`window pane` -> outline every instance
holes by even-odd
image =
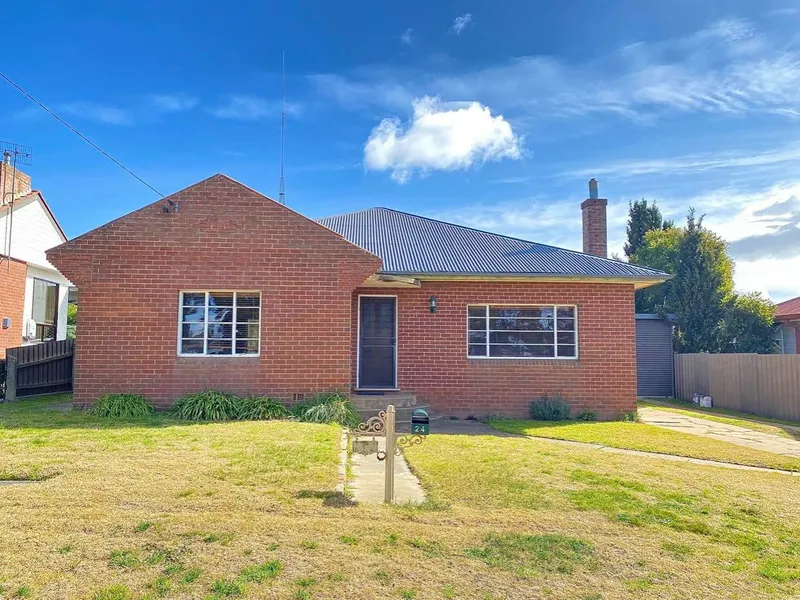
[[[46,288],[46,297],[45,308],[44,323],[55,324],[56,318],[56,312],[58,300],[57,301],[58,291],[58,284],[48,284]]]
[[[486,313],[486,306],[471,306],[468,310],[468,315],[471,317],[484,317],[485,319]]]
[[[233,325],[229,324],[208,323],[208,339],[228,339],[232,338]]]
[[[490,356],[495,357],[519,357],[521,352],[522,346],[516,345],[496,345],[492,344],[494,345],[490,345]]]
[[[484,343],[479,345],[469,345],[468,350],[468,356],[486,356],[486,347]]]
[[[528,344],[553,344],[553,332],[492,332],[490,335],[490,343]]]
[[[479,344],[481,343],[485,344],[486,340],[486,331],[469,331],[469,343],[475,344]]]
[[[43,280],[35,279],[33,281],[33,292],[32,319],[38,323],[45,323],[46,297],[46,284]]]
[[[572,345],[558,345],[558,353],[559,357],[576,357],[576,346]]]
[[[226,308],[208,308],[208,318],[210,323],[216,322],[223,323],[231,323],[233,319],[233,307],[228,307]]]
[[[203,323],[205,316],[205,311],[204,307],[193,308],[187,307],[183,307],[183,313],[182,320],[185,322],[196,322]]]
[[[232,340],[212,340],[208,339],[208,348],[207,353],[210,355],[230,355],[232,352]]]
[[[258,340],[236,340],[236,354],[258,354]]]
[[[490,318],[490,330],[511,330],[534,331],[553,331],[553,319],[543,318],[539,319],[525,318],[512,319],[504,318]]]
[[[556,320],[559,322],[557,326],[559,331],[574,331],[575,327],[575,318],[560,318]]]
[[[542,346],[530,345],[528,346],[522,346],[521,356],[532,358],[551,358],[555,357],[555,347],[551,345]]]
[[[201,323],[184,323],[182,327],[182,338],[203,338],[204,334],[204,325]]]
[[[181,353],[186,354],[203,354],[204,344],[203,340],[182,340],[181,349]]]
[[[481,330],[485,331],[486,327],[486,318],[481,319],[475,318],[469,318],[469,330]]]
[[[205,306],[205,293],[183,293],[183,306]]]
[[[242,307],[258,307],[260,303],[259,300],[259,293],[245,293],[237,292],[236,300],[237,306]]]
[[[259,336],[259,328],[258,323],[244,324],[236,324],[236,338],[248,338],[257,339]]]
[[[209,306],[213,306],[224,307],[233,306],[233,292],[211,292],[209,295]]]
[[[553,307],[527,307],[523,308],[513,307],[490,307],[490,317],[509,318],[553,318]]]
[[[556,335],[558,335],[558,342],[559,346],[562,344],[570,344],[575,345],[575,332],[560,332]]]
[[[574,307],[557,307],[557,317],[565,317],[570,318],[574,317]]]
[[[237,323],[258,323],[259,319],[259,308],[237,308]]]

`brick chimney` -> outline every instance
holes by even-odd
[[[30,193],[32,189],[31,184],[31,177],[16,168],[16,174],[11,162],[10,153],[6,153],[2,158],[2,162],[0,162],[0,193],[3,197],[0,200],[0,206],[9,203],[12,199],[16,199]]]
[[[603,257],[607,257],[607,219],[606,215],[607,199],[598,198],[598,183],[593,177],[589,182],[589,197],[581,204],[583,231],[583,252],[589,254]]]

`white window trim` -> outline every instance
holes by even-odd
[[[577,361],[579,357],[579,332],[578,306],[573,304],[530,304],[508,303],[473,303],[466,306],[466,350],[467,359],[482,360],[507,360],[515,361],[522,360],[553,361]],[[488,321],[490,307],[535,308],[554,308],[554,352],[557,353],[557,308],[573,308],[575,324],[575,356],[531,357],[510,357],[490,356],[490,333]],[[470,308],[480,307],[486,309],[486,356],[469,355],[469,330]]]
[[[177,356],[190,358],[229,359],[253,358],[260,357],[261,332],[263,313],[261,292],[257,290],[227,289],[215,289],[213,290],[181,290],[178,295],[178,316],[177,339]],[[227,355],[223,354],[207,354],[208,340],[208,296],[212,293],[234,293],[233,305],[234,311],[232,324],[233,328],[232,337],[232,353]],[[259,298],[258,307],[259,311],[258,332],[258,349],[257,353],[239,354],[235,353],[236,332],[235,334],[237,312],[236,293],[249,294],[258,294]],[[204,308],[205,312],[204,319],[203,353],[181,353],[183,336],[182,338],[184,294],[201,294],[205,294],[205,301]]]

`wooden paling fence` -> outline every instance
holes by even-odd
[[[691,401],[694,393],[712,396],[714,406],[768,417],[800,421],[800,355],[716,354],[675,354],[675,367],[676,396],[681,400]]]
[[[72,389],[74,345],[74,340],[61,340],[6,349],[6,401],[13,401],[20,397],[67,391]]]

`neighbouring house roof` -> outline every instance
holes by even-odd
[[[800,296],[783,302],[776,305],[775,317],[776,321],[781,322],[800,319]]]
[[[381,257],[383,261],[382,273],[399,275],[430,276],[546,276],[577,278],[626,279],[656,283],[672,277],[662,271],[488,232],[385,208],[374,208],[322,219],[320,223],[338,233],[351,242]]]

